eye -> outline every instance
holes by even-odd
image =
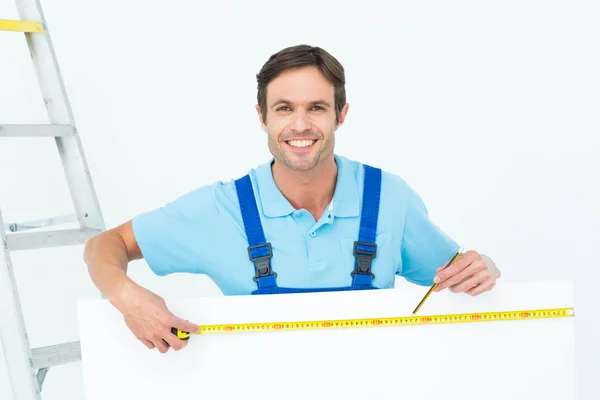
[[[324,108],[320,106],[315,106],[312,108],[320,110],[324,110]]]
[[[287,108],[288,109],[290,108],[287,106],[283,106],[281,107],[280,107],[276,110],[278,111],[282,111],[282,110]]]

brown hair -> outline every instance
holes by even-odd
[[[326,79],[334,85],[334,96],[336,116],[336,123],[339,123],[339,115],[346,102],[345,81],[345,77],[344,68],[338,60],[326,51],[319,47],[315,47],[307,45],[298,45],[283,49],[271,56],[256,76],[258,84],[257,100],[260,107],[263,120],[266,124],[267,107],[266,103],[268,83],[274,79],[280,74],[286,70],[311,66],[315,66],[322,72]]]

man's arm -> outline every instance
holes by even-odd
[[[103,294],[112,302],[117,301],[120,293],[126,292],[127,286],[131,286],[136,285],[126,274],[128,263],[134,260],[143,258],[142,254],[133,234],[131,220],[121,225],[105,232],[93,238],[86,243],[84,254],[84,260],[87,264],[89,273],[94,283]]]
[[[172,326],[185,331],[196,331],[198,326],[173,315],[167,308],[162,298],[137,284],[126,275],[129,261],[144,258],[133,233],[132,220],[119,226],[104,232],[89,240],[86,244],[84,252],[84,260],[88,266],[90,276],[95,285],[122,314],[128,327],[136,337],[151,349],[156,347],[160,352],[165,353],[170,346],[176,350],[183,348],[187,342],[179,339],[170,332]]]

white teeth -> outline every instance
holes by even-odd
[[[300,148],[307,147],[311,146],[313,144],[314,140],[291,140],[287,142],[291,145],[291,146]]]

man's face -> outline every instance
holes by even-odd
[[[258,105],[257,109],[261,122],[267,128],[269,149],[275,158],[292,170],[301,171],[307,171],[312,169],[334,152],[334,133],[343,122],[348,108],[347,103],[340,114],[340,121],[336,125],[336,118],[334,96],[334,87],[315,66],[285,71],[269,83],[267,87],[267,120],[265,125]]]

